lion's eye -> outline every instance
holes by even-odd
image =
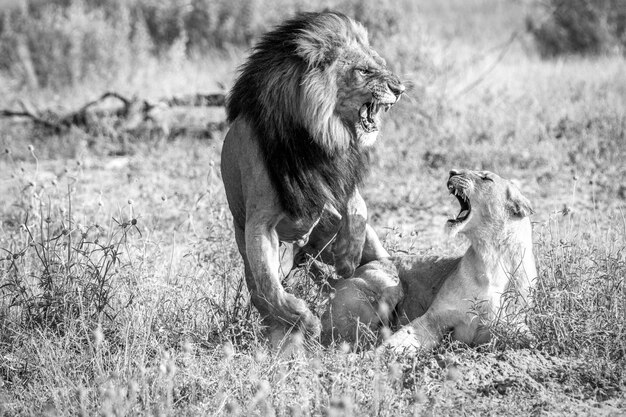
[[[370,70],[366,68],[363,68],[359,67],[361,68],[356,68],[356,72],[360,75],[362,76],[366,76],[370,74],[371,74],[371,72]]]
[[[494,181],[489,175],[485,175],[481,177],[482,180],[487,181],[494,182]]]

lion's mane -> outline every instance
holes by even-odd
[[[282,209],[293,218],[312,217],[319,216],[326,202],[340,210],[362,180],[367,170],[369,153],[357,145],[355,127],[343,122],[335,112],[337,97],[337,59],[342,57],[346,49],[369,48],[365,29],[344,14],[328,13],[302,13],[280,25],[262,37],[243,66],[227,101],[228,120],[232,122],[239,118],[245,119],[253,128],[271,180],[276,190]]]

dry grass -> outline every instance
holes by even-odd
[[[460,253],[466,242],[445,240],[442,224],[455,207],[443,188],[449,167],[486,168],[516,180],[535,205],[534,234],[540,277],[528,323],[535,340],[527,341],[505,332],[491,344],[474,350],[449,341],[433,352],[422,352],[417,358],[367,357],[340,346],[333,349],[314,348],[306,355],[279,357],[268,350],[255,312],[249,305],[219,173],[220,136],[209,142],[184,137],[170,143],[157,139],[110,144],[76,131],[60,137],[44,137],[26,126],[0,122],[0,146],[10,151],[0,157],[0,415],[349,415],[568,414],[620,415],[626,407],[626,256],[626,188],[626,83],[623,57],[543,62],[515,47],[477,86],[459,95],[490,66],[495,54],[482,55],[490,38],[495,43],[507,38],[499,19],[490,33],[482,33],[480,22],[492,3],[479,1],[453,12],[424,4],[419,46],[411,57],[390,48],[403,72],[424,84],[396,109],[383,131],[364,190],[373,225],[390,250],[429,254]],[[5,104],[24,96],[41,106],[78,104],[107,88],[157,97],[174,93],[212,90],[232,82],[233,70],[245,55],[239,51],[197,62],[149,63],[138,77],[63,90],[24,91],[11,84],[0,84]],[[477,23],[458,37],[446,29],[470,12]],[[496,14],[508,23],[512,15],[498,6]],[[473,50],[464,39],[474,39]]]

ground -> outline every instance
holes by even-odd
[[[0,122],[0,146],[7,151],[0,158],[0,313],[0,415],[60,414],[147,415],[493,415],[617,415],[626,414],[626,253],[626,136],[626,62],[620,56],[542,61],[519,45],[491,66],[498,55],[464,42],[424,41],[424,53],[435,70],[402,63],[406,78],[417,80],[416,85],[389,115],[373,154],[371,171],[362,188],[371,222],[391,253],[460,254],[468,243],[444,236],[444,222],[459,209],[444,187],[449,168],[488,169],[515,181],[534,206],[533,226],[539,281],[527,322],[534,337],[529,341],[503,330],[492,344],[474,349],[451,342],[413,358],[390,356],[373,357],[344,345],[326,349],[313,345],[306,354],[280,356],[269,350],[242,280],[243,273],[219,172],[219,157],[224,131],[209,138],[96,138],[77,130],[57,135],[5,120]],[[180,92],[216,91],[221,83],[228,86],[246,53],[241,51],[150,73],[144,79],[104,86],[156,97]],[[76,107],[101,93],[81,84],[64,91],[25,91],[5,82],[0,107],[13,105],[18,98],[31,100],[41,107]],[[301,282],[290,289],[306,296],[314,307],[323,308],[324,298],[311,283]]]

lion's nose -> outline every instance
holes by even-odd
[[[398,97],[402,94],[403,94],[406,89],[406,88],[403,84],[399,83],[388,83],[388,86],[391,92],[397,97]]]
[[[460,171],[456,169],[451,169],[449,172],[449,178],[451,178],[456,175],[459,175],[460,173]]]

